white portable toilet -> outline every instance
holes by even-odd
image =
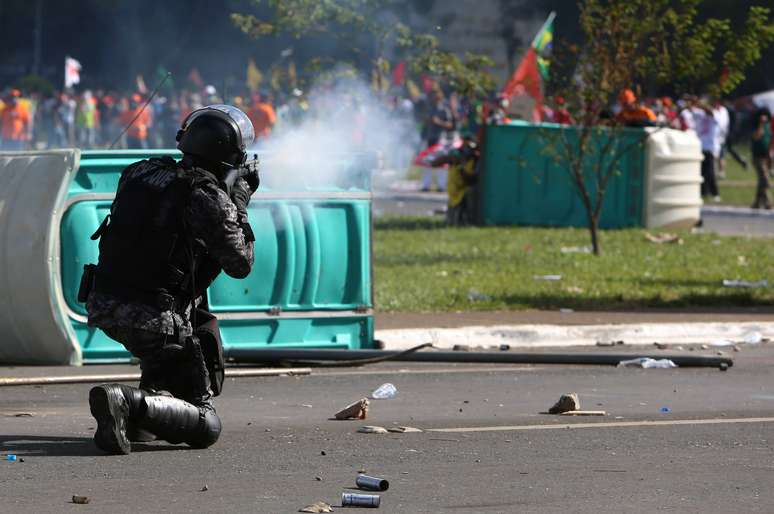
[[[646,173],[645,210],[645,227],[650,228],[691,228],[700,220],[702,202],[700,190],[702,181],[701,170],[702,153],[700,141],[694,132],[660,128],[648,128],[649,135],[645,147]]]

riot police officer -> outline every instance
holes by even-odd
[[[139,388],[118,384],[104,384],[91,389],[89,397],[90,409],[98,424],[94,439],[97,446],[108,453],[125,454],[131,452],[131,442],[158,439],[204,448],[216,443],[222,428],[211,399],[221,391],[223,375],[223,354],[216,318],[206,310],[203,294],[221,270],[233,278],[246,278],[253,264],[253,234],[248,222],[247,207],[251,196],[258,186],[257,170],[246,170],[246,149],[254,140],[253,126],[245,113],[230,105],[212,105],[192,112],[184,121],[177,135],[178,147],[184,155],[179,163],[170,157],[153,158],[133,163],[122,172],[110,213],[91,239],[99,239],[99,261],[84,272],[82,297],[87,299],[88,323],[124,345],[140,361],[142,373]],[[241,178],[232,180],[237,169]]]

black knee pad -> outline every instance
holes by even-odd
[[[195,448],[206,448],[214,444],[218,439],[222,429],[221,421],[215,411],[209,409],[200,415],[200,423],[198,433],[187,442],[191,446]]]

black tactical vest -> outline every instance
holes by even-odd
[[[214,176],[194,170],[185,170],[169,156],[141,161],[130,166],[123,171],[109,217],[93,237],[100,237],[96,284],[98,289],[132,301],[152,303],[159,293],[167,293],[175,297],[177,307],[202,293],[220,271],[219,267],[206,256],[206,249],[199,247],[188,237],[185,224],[185,214],[193,188],[203,181],[217,181]],[[202,271],[206,276],[199,277]]]

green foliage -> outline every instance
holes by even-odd
[[[373,44],[372,72],[376,84],[380,86],[385,83],[391,65],[384,56],[386,49],[391,46],[400,50],[414,72],[431,74],[447,82],[460,93],[475,97],[484,96],[495,88],[494,80],[487,70],[494,62],[486,56],[466,54],[463,58],[439,49],[437,38],[429,34],[418,34],[402,23],[384,23],[381,15],[399,3],[394,0],[252,0],[258,4],[269,6],[272,15],[270,19],[260,19],[252,15],[232,14],[232,21],[244,32],[254,38],[289,34],[296,38],[328,37],[349,42],[348,48],[352,58],[366,52],[357,45],[365,39]],[[324,56],[312,58],[305,68],[319,72],[335,67],[338,62],[351,60],[344,56],[334,61]]]
[[[774,287],[744,290],[722,287],[722,279],[760,280],[769,277],[774,246],[755,239],[739,237],[720,237],[710,234],[681,233],[684,244],[659,245],[647,241],[641,229],[607,231],[602,235],[607,251],[600,257],[576,252],[588,243],[584,230],[510,227],[450,228],[426,218],[384,218],[375,220],[374,241],[374,265],[376,306],[381,311],[451,312],[465,310],[526,309],[550,309],[569,308],[590,310],[712,306],[774,305]],[[535,280],[534,276],[562,274],[560,281]]]

